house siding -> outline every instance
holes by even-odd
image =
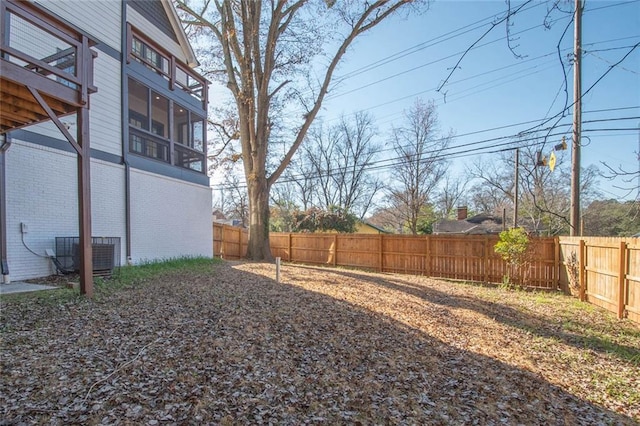
[[[12,280],[28,279],[50,275],[55,272],[49,260],[31,253],[23,246],[19,223],[24,222],[28,225],[28,232],[24,236],[25,242],[30,249],[41,255],[45,255],[45,249],[55,249],[55,237],[78,236],[78,214],[76,164],[75,154],[14,139],[11,148],[6,152],[7,196],[7,233],[8,261]],[[124,188],[124,177],[123,166],[97,160],[92,160],[91,168],[93,236],[120,237],[123,246],[125,232],[124,199],[120,188]]]
[[[95,62],[94,83],[99,91],[90,96],[90,143],[92,149],[119,156],[122,156],[122,142],[121,133],[122,123],[121,100],[121,63],[106,55],[99,55]],[[55,139],[61,140],[67,145],[66,139],[52,121],[48,121],[25,128],[25,130]],[[76,114],[73,114],[59,119],[63,124],[67,125],[72,135],[76,136],[77,126]]]
[[[43,257],[46,249],[55,249],[55,237],[78,236],[78,202],[77,155],[55,125],[50,121],[12,132],[12,145],[5,154],[7,213],[7,258],[11,280],[17,280],[43,277],[55,272],[50,260],[32,253],[23,245],[20,222],[27,223],[29,231],[23,236],[29,248]],[[48,0],[39,2],[55,14],[87,32],[97,43],[98,56],[94,63],[94,83],[99,92],[90,95],[90,111],[92,235],[98,237],[119,237],[121,241],[120,264],[126,263],[126,175],[123,160],[123,101],[122,80],[123,66],[120,55],[122,30],[120,1],[72,1]],[[134,261],[189,256],[211,256],[212,230],[210,225],[211,193],[206,175],[136,156],[129,162],[146,169],[141,171],[133,165],[130,170],[131,249]],[[141,30],[155,39],[157,32],[170,39],[144,18],[134,16],[133,20],[142,26]],[[185,56],[177,43],[158,40],[180,59]],[[72,135],[76,136],[76,115],[61,117]],[[187,95],[167,90],[161,91],[178,100]],[[99,16],[100,25],[95,24]]]
[[[212,197],[211,188],[193,184],[187,184],[178,180],[133,169],[131,173],[132,260],[135,264],[145,260],[155,260],[173,258],[183,256],[201,256],[212,257],[212,238],[211,215]]]
[[[127,21],[132,25],[140,32],[173,55],[178,59],[184,63],[188,63],[188,59],[179,43],[175,41],[143,16],[136,10],[129,5],[127,7]]]
[[[177,43],[178,40],[162,3],[160,0],[128,0],[128,4],[130,7],[138,12],[148,20],[157,28]]]
[[[122,9],[120,1],[106,0],[38,0],[37,3],[49,10],[54,14],[85,32],[94,40],[99,40],[119,52],[121,51],[121,29]],[[90,7],[82,7],[88,5]]]
[[[99,55],[95,62],[94,83],[99,91],[90,96],[90,124],[91,148],[117,155],[122,155],[122,111],[121,104],[122,100],[121,81],[121,62],[105,55]]]

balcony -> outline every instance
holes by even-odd
[[[132,26],[128,23],[127,28],[127,41],[128,49],[127,62],[136,61],[143,65],[151,71],[159,75],[167,81],[170,90],[181,90],[187,94],[200,104],[204,111],[207,107],[207,91],[208,83],[206,79],[198,74],[185,64],[181,63],[177,58],[145,36],[134,30]]]
[[[0,134],[19,128],[76,112],[80,108],[87,107],[90,94],[96,91],[93,82],[93,61],[97,54],[89,48],[93,43],[83,34],[50,16],[46,12],[30,2],[3,0],[0,7]]]

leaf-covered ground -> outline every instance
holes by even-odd
[[[99,291],[94,300],[61,296],[58,292],[2,297],[0,321],[0,424],[151,424],[526,424],[636,424],[640,419],[640,328],[626,321],[618,321],[609,313],[560,295],[508,291],[418,277],[285,265],[277,284],[273,264],[226,263],[190,271],[167,272],[123,288]]]

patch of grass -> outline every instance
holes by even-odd
[[[167,273],[180,272],[206,273],[212,271],[212,267],[221,263],[221,260],[201,257],[181,257],[155,261],[148,261],[137,265],[121,267],[119,271],[112,278],[106,279],[99,277],[94,278],[94,287],[96,296],[98,297],[129,287],[140,284],[149,280]],[[69,288],[59,288],[61,289],[24,293],[20,293],[3,295],[0,304],[11,303],[19,304],[26,303],[34,303],[55,306],[81,302],[86,299],[79,291]]]
[[[633,365],[640,366],[640,332],[632,329],[622,327],[618,324],[593,324],[586,326],[584,323],[567,320],[562,323],[563,330],[574,334],[582,346],[601,352],[609,353],[621,359],[628,361]]]
[[[0,305],[7,303],[37,303],[43,305],[52,305],[52,306],[65,304],[71,302],[76,301],[81,297],[78,291],[70,288],[61,288],[56,290],[50,290],[22,293],[16,293],[3,295]]]
[[[212,272],[212,267],[223,262],[217,258],[212,259],[203,257],[181,257],[167,259],[150,261],[144,261],[138,265],[134,265],[121,267],[118,273],[113,279],[107,279],[97,278],[95,282],[96,286],[96,290],[102,294],[140,284],[149,280],[168,273],[182,272],[201,273]]]

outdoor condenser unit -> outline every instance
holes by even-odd
[[[92,249],[93,275],[109,276],[113,274],[113,269],[120,266],[120,237],[92,237]],[[55,237],[57,267],[64,269],[60,272],[77,272],[80,268],[80,252],[79,237]]]

